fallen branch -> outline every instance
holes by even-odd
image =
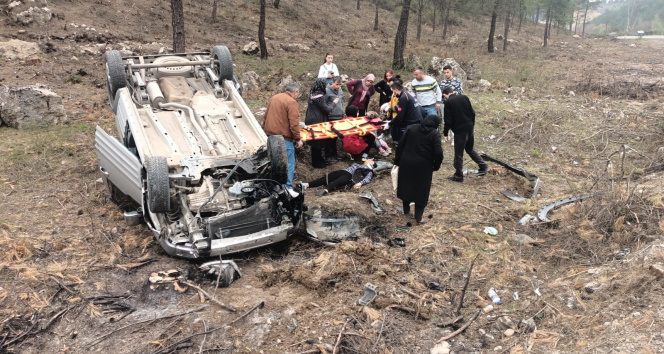
[[[206,331],[195,333],[186,337],[181,339],[165,348],[164,348],[153,353],[154,354],[161,354],[169,352],[176,348],[181,344],[195,337],[208,334],[230,326],[242,319],[254,311],[254,310],[259,309],[264,307],[264,300],[257,305],[252,308],[242,315],[227,324],[217,327],[211,329]]]
[[[481,312],[481,310],[477,310],[474,314],[469,321],[456,331],[450,334],[439,339],[436,343],[439,343],[450,339],[461,333],[470,326],[471,323],[475,321]]]
[[[504,219],[508,219],[504,215],[486,206],[478,203],[477,205],[478,205],[494,213]]]
[[[337,354],[338,352],[338,347],[340,343],[341,339],[341,338],[346,327],[346,326],[350,320],[348,319],[344,324],[342,327],[341,331],[340,331],[335,343],[334,348],[333,346],[332,354]]]
[[[496,140],[496,143],[498,143],[506,134],[515,129],[521,126],[523,126],[524,123],[523,123],[518,124],[518,125],[511,128],[506,131],[505,132],[501,137]]]
[[[233,307],[229,305],[227,305],[216,299],[200,287],[194,284],[187,281],[181,280],[179,281],[182,282],[182,283],[196,289],[209,299],[212,302],[231,312],[237,312],[237,310]]]
[[[463,316],[460,315],[455,318],[442,323],[435,325],[438,327],[443,328],[454,324],[462,320],[463,320]]]
[[[148,319],[129,324],[114,330],[106,334],[101,336],[94,340],[90,343],[85,346],[89,348],[101,342],[110,336],[122,330],[132,326],[148,322],[151,322],[159,320],[177,317],[185,315],[190,313],[197,312],[208,307],[209,306],[206,305],[175,314],[158,317],[152,319]]]
[[[53,280],[60,285],[60,287],[68,292],[74,296],[78,296],[80,295],[68,287],[63,283],[55,277],[51,275],[49,275],[52,280]]]
[[[53,316],[41,327],[40,331],[43,331],[48,329],[52,323],[62,316],[63,316],[69,311],[75,307],[79,305],[80,304],[73,304],[57,313]]]
[[[456,316],[460,316],[461,309],[463,304],[464,297],[472,274],[472,270],[475,262],[479,255],[478,253],[475,258],[472,260],[467,274],[466,279],[464,286],[462,290],[461,296],[458,307],[457,306],[456,312]]]

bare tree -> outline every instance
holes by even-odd
[[[588,11],[590,7],[590,1],[586,0],[585,1],[585,9],[583,19],[582,32],[581,36],[584,36],[585,34],[585,30],[587,15]],[[628,22],[629,20],[629,15],[628,17]]]
[[[500,4],[500,0],[494,0],[494,5],[491,18],[490,29],[488,40],[488,52],[493,53],[494,51],[494,38],[496,26],[498,8]]]
[[[274,0],[273,3],[273,5],[275,9],[279,9],[280,0]]]
[[[422,19],[422,15],[423,5],[424,0],[418,0],[418,5],[417,24],[417,29],[416,40],[419,42],[421,38]]]
[[[260,50],[260,59],[268,59],[268,53],[265,38],[265,33],[266,11],[266,0],[260,0],[260,16],[258,34]]]
[[[522,21],[525,15],[523,10],[524,6],[524,0],[520,0],[519,3],[519,20],[518,25],[517,34],[520,34],[522,25]]]
[[[357,10],[360,10],[360,0],[357,0]]]
[[[550,36],[550,23],[552,10],[551,8],[552,4],[552,0],[549,0],[548,2],[546,14],[545,30],[544,33],[543,45],[545,48],[548,44],[548,39]]]
[[[395,38],[395,43],[393,59],[393,67],[396,69],[404,69],[404,60],[403,55],[406,44],[408,23],[411,0],[403,0],[402,10]]]
[[[212,21],[215,22],[217,18],[218,2],[217,0],[213,0],[212,14],[211,17]]]
[[[448,30],[449,18],[450,9],[452,5],[452,0],[446,0],[444,3],[445,14],[444,16],[442,40],[446,39],[447,31]]]
[[[511,11],[507,10],[505,14],[504,32],[503,41],[503,49],[501,50],[505,51],[507,50],[508,40],[509,29],[510,25],[511,15]]]
[[[185,53],[185,31],[184,20],[183,5],[182,0],[171,0],[172,19],[173,33],[173,51],[176,53]]]
[[[377,31],[378,29],[378,18],[379,20],[378,14],[379,4],[379,0],[375,0],[375,14],[373,31]]]
[[[436,17],[437,5],[435,1],[436,0],[433,0],[433,14],[432,29],[432,33],[435,33],[436,25]]]

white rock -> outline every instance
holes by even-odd
[[[254,41],[252,41],[250,42],[244,46],[242,52],[247,55],[254,55],[259,53],[261,51],[260,50],[257,43]]]
[[[45,85],[37,84],[32,86],[16,88],[12,88],[5,86],[0,89],[0,118],[3,122],[9,126],[20,129],[31,127],[51,125],[66,120],[66,113],[60,96],[47,89]]]
[[[23,59],[41,52],[37,43],[23,41],[19,40],[12,39],[6,42],[0,42],[0,54],[2,54],[5,59],[13,60],[16,59]]]
[[[242,83],[242,87],[244,91],[248,91],[255,90],[259,88],[259,77],[257,73],[253,71],[250,71],[243,73],[241,79]]]
[[[450,352],[450,344],[446,341],[442,341],[444,342],[439,343],[430,350],[430,354],[449,354]]]

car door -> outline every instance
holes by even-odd
[[[142,184],[141,180],[142,164],[136,156],[126,148],[116,139],[105,132],[101,127],[97,126],[95,137],[95,147],[97,155],[99,168],[105,183],[109,181],[125,194],[132,198],[140,205],[142,205]]]

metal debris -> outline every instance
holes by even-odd
[[[366,283],[364,287],[364,295],[359,299],[358,300],[358,304],[363,306],[367,306],[368,305],[376,298],[377,294],[376,290],[376,286],[370,283]]]
[[[547,215],[549,211],[557,207],[570,203],[577,201],[586,199],[590,197],[590,194],[585,194],[583,195],[575,196],[562,199],[558,200],[545,205],[537,212],[537,216],[540,221],[545,222],[551,222]]]
[[[502,190],[504,191],[500,191],[500,193],[509,199],[513,200],[517,202],[525,202],[527,199],[523,197],[520,196],[514,192],[507,190]]]
[[[205,272],[208,277],[214,279],[215,283],[219,278],[219,287],[227,287],[235,280],[241,278],[241,272],[239,268],[235,262],[231,260],[217,260],[204,263],[198,268],[202,271]]]
[[[535,199],[539,191],[540,185],[540,180],[538,176],[528,172],[521,168],[517,168],[507,163],[500,160],[494,158],[486,154],[481,154],[481,157],[486,161],[490,161],[498,164],[504,167],[514,173],[524,177],[530,182],[533,192],[530,199]],[[510,193],[515,194],[515,193],[509,191],[505,191]],[[504,195],[506,193],[500,192]],[[510,197],[506,195],[506,197]]]
[[[369,200],[372,203],[371,207],[374,212],[379,215],[383,214],[386,211],[381,207],[380,206],[378,201],[375,197],[370,191],[368,191],[358,196],[361,198],[364,198]]]

